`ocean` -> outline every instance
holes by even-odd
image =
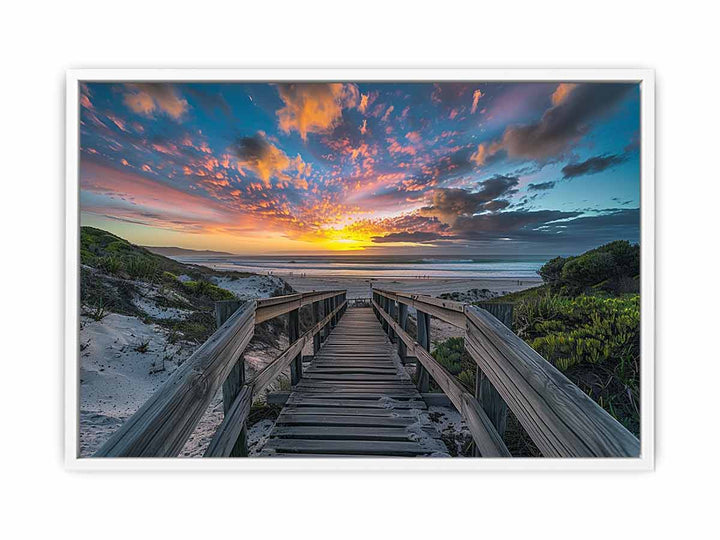
[[[549,258],[535,258],[527,260],[439,258],[370,256],[310,256],[276,257],[202,256],[173,257],[182,262],[205,265],[220,270],[228,270],[285,276],[344,276],[378,278],[460,278],[464,279],[481,278],[529,279],[538,278],[537,271]]]

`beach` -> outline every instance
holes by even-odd
[[[282,278],[298,292],[306,292],[316,290],[347,289],[349,298],[368,298],[371,294],[371,288],[376,288],[435,296],[452,293],[465,293],[474,289],[481,291],[485,289],[497,296],[540,285],[542,281],[539,277],[535,278],[510,279],[506,278],[451,278],[433,277],[420,279],[416,278],[375,278],[352,276],[339,276],[303,275],[296,273],[292,275],[283,275]]]

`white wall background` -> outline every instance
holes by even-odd
[[[649,534],[689,538],[708,537],[717,518],[717,409],[718,353],[713,344],[717,335],[718,122],[717,21],[709,2],[547,1],[493,2],[338,2],[157,2],[128,0],[121,2],[6,3],[3,8],[1,162],[3,257],[0,287],[3,353],[1,357],[2,442],[3,530],[18,529],[8,538],[69,533],[75,538],[212,537],[219,534],[249,537],[300,536],[303,527],[315,538],[407,538],[414,531],[433,538],[626,538]],[[657,236],[658,240],[657,409],[657,464],[655,473],[631,474],[286,474],[68,473],[62,466],[62,385],[64,69],[86,67],[243,67],[247,66],[418,67],[644,67],[657,69]]]

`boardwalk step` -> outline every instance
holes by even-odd
[[[381,456],[400,457],[444,454],[447,450],[427,417],[427,406],[397,356],[396,345],[390,343],[371,308],[352,308],[347,310],[324,343],[304,369],[303,377],[292,389],[263,449],[262,455],[282,457]]]

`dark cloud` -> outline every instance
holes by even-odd
[[[393,233],[383,236],[376,236],[371,239],[375,243],[406,242],[423,243],[443,238],[443,235],[433,232],[415,231],[417,232],[403,232]]]
[[[608,83],[598,84],[579,84],[564,95],[556,104],[546,111],[538,122],[522,126],[515,126],[507,128],[503,136],[501,146],[506,149],[510,157],[543,160],[561,155],[566,151],[586,133],[593,121],[604,116],[614,108],[636,85],[632,84]]]
[[[570,179],[586,175],[590,175],[598,173],[624,162],[628,157],[624,154],[607,154],[605,155],[595,156],[581,162],[572,163],[568,164],[561,169],[565,179]]]
[[[546,191],[551,189],[555,186],[556,182],[554,181],[545,182],[534,184],[528,184],[528,191]]]
[[[535,229],[554,221],[578,217],[581,213],[576,211],[568,212],[553,210],[529,211],[518,210],[498,213],[491,213],[469,216],[460,216],[453,226],[452,231],[462,238],[472,239],[477,238],[524,236],[537,234]]]
[[[434,190],[431,205],[420,209],[423,216],[435,216],[444,221],[452,223],[460,216],[471,215],[482,210],[494,211],[509,206],[508,202],[504,200],[495,200],[500,197],[509,195],[515,192],[515,188],[520,180],[516,177],[498,175],[479,183],[480,191],[474,192],[457,188],[439,188]]]
[[[189,95],[193,97],[195,101],[209,113],[212,114],[218,111],[228,117],[232,116],[231,108],[227,101],[222,94],[209,92],[196,85],[188,85],[183,88]]]

